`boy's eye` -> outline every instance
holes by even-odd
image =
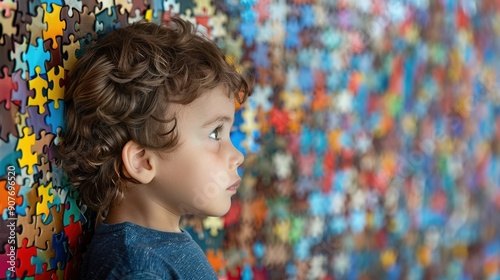
[[[220,125],[212,131],[210,135],[210,137],[216,140],[220,140],[219,135],[221,128],[222,130],[222,125]],[[213,137],[211,136],[214,135]]]

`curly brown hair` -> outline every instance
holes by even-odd
[[[169,23],[157,24],[143,21],[112,31],[96,41],[77,62],[69,75],[69,84],[65,93],[65,107],[66,127],[60,135],[61,140],[58,146],[58,152],[63,168],[72,184],[76,187],[84,203],[93,210],[102,211],[122,197],[127,182],[139,183],[132,178],[125,176],[121,154],[122,148],[130,139],[145,148],[156,151],[169,151],[177,147],[179,136],[175,129],[177,121],[175,117],[167,118],[168,105],[173,103],[187,105],[207,91],[220,85],[241,104],[246,100],[251,90],[245,78],[235,70],[234,66],[228,63],[224,53],[214,42],[196,32],[196,28],[190,23],[173,17]]]

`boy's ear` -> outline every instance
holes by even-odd
[[[155,175],[153,166],[152,162],[151,153],[141,146],[134,141],[130,140],[125,145],[122,150],[122,160],[125,168],[124,173],[128,176],[133,178],[143,184],[147,184],[153,179]]]

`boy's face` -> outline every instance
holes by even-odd
[[[235,148],[230,139],[230,130],[234,119],[235,107],[234,97],[229,98],[221,87],[217,87],[188,105],[174,105],[177,110],[177,130],[180,138],[179,145],[174,151],[155,158],[157,174],[151,183],[154,199],[162,206],[175,213],[182,214],[186,213],[213,216],[222,216],[229,210],[231,203],[231,196],[237,192],[229,187],[240,179],[236,169],[244,160],[243,154]],[[217,120],[218,116],[223,118]]]

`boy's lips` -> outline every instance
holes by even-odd
[[[237,191],[236,190],[241,181],[241,179],[238,179],[238,180],[227,188],[227,190],[233,191]]]

